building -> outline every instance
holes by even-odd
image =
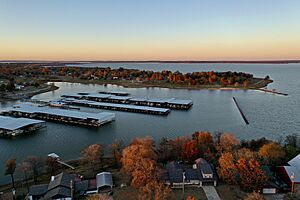
[[[289,161],[288,160],[288,165],[279,167],[278,174],[284,181],[288,186],[293,187],[295,191],[300,191],[300,154],[298,155]]]
[[[108,193],[112,191],[113,185],[112,174],[109,172],[104,172],[97,174],[96,178],[97,188],[98,193]]]
[[[63,200],[70,200],[87,194],[91,191],[95,191],[96,187],[96,181],[94,180],[83,180],[78,176],[74,174],[69,174],[64,172],[52,177],[49,183],[50,184],[46,184],[34,185],[29,188],[29,193],[28,195],[30,200],[48,199]]]
[[[176,187],[186,185],[192,185],[200,187],[204,184],[210,184],[212,183],[215,187],[217,184],[217,179],[218,181],[217,175],[212,164],[210,164],[205,160],[201,158],[200,158],[196,160],[194,165],[179,164],[178,162],[174,161],[171,162],[167,164],[166,169],[162,174],[161,177],[165,184],[169,185],[172,187]]]
[[[15,136],[31,132],[39,129],[43,127],[45,127],[45,121],[29,119],[25,118],[16,118],[4,116],[0,116],[0,136]]]

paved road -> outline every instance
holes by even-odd
[[[218,194],[215,188],[216,187],[210,186],[204,186],[202,187],[205,193],[208,200],[221,200],[221,199]]]

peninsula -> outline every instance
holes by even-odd
[[[156,87],[178,89],[257,89],[265,87],[272,82],[269,76],[261,77],[255,77],[251,74],[242,72],[234,72],[230,71],[224,72],[217,72],[213,71],[201,72],[182,73],[178,71],[173,72],[165,70],[159,71],[132,69],[121,68],[115,69],[108,67],[93,67],[93,68],[59,65],[28,63],[2,63],[0,66],[0,91],[2,98],[9,99],[16,99],[29,98],[33,95],[57,89],[54,85],[48,85],[47,82],[71,82],[82,83],[105,84],[113,84],[125,87],[137,88],[146,87]]]

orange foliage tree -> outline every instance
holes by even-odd
[[[260,190],[264,185],[267,181],[267,177],[263,170],[262,170],[260,165],[259,162],[253,159],[252,159],[248,161],[246,159],[242,158],[237,161],[236,166],[240,176],[241,186],[245,189],[249,191],[251,191]]]
[[[91,167],[93,172],[95,172],[95,170],[100,163],[102,168],[103,150],[103,149],[101,145],[99,144],[92,144],[84,149],[81,154],[82,154],[81,159],[83,163],[88,163],[90,167]]]
[[[264,144],[259,150],[259,155],[263,158],[264,162],[268,165],[273,165],[280,164],[281,160],[283,159],[285,155],[285,151],[284,150],[279,144],[272,142],[270,143]]]
[[[122,157],[121,161],[123,166],[124,171],[129,174],[132,178],[131,183],[132,186],[140,189],[140,199],[161,199],[163,200],[167,198],[169,191],[169,189],[164,186],[159,180],[158,174],[157,157],[154,145],[154,141],[148,137],[144,137],[146,138],[141,138],[135,139],[123,150]]]
[[[237,183],[236,178],[238,174],[238,172],[236,166],[234,162],[234,157],[232,153],[226,152],[227,153],[222,153],[219,159],[219,167],[217,168],[218,174],[219,175],[221,179],[230,184],[235,184]]]
[[[236,148],[239,144],[240,146],[240,141],[237,139],[236,138],[233,134],[229,133],[223,133],[219,136],[219,140],[217,146],[217,150],[220,152],[232,152],[232,150]]]

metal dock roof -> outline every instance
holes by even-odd
[[[92,119],[100,121],[104,121],[115,118],[115,114],[113,113],[108,112],[92,113],[79,111],[62,109],[52,108],[45,106],[38,106],[33,104],[27,103],[22,103],[24,104],[19,104],[7,109],[8,111],[12,111],[21,112],[32,114],[37,113],[53,115],[55,116],[68,117],[85,120],[86,119]]]
[[[128,96],[129,94],[129,93],[121,91],[100,91],[97,93],[104,94],[110,94],[120,96]]]
[[[139,110],[152,111],[157,112],[161,112],[163,113],[171,111],[169,109],[153,107],[145,106],[137,106],[129,104],[119,104],[113,103],[99,102],[84,100],[70,99],[66,99],[62,101],[69,102],[75,102],[84,104],[89,105],[96,105],[110,107],[121,108],[125,108]]]
[[[84,93],[79,93],[77,94],[71,95],[73,94],[67,95],[62,95],[62,97],[69,97],[77,99],[92,98],[106,99],[117,100],[128,100],[132,102],[137,101],[135,102],[140,102],[159,103],[165,103],[183,105],[189,105],[193,103],[193,101],[191,100],[180,99],[172,98],[165,99],[163,98],[154,98],[150,99],[133,97],[121,96],[111,95],[107,94],[103,94],[91,93],[82,95],[80,95]]]
[[[40,123],[44,123],[46,121],[30,119],[26,118],[17,118],[2,116],[0,116],[0,129],[12,131],[15,130],[31,125],[40,124]]]

